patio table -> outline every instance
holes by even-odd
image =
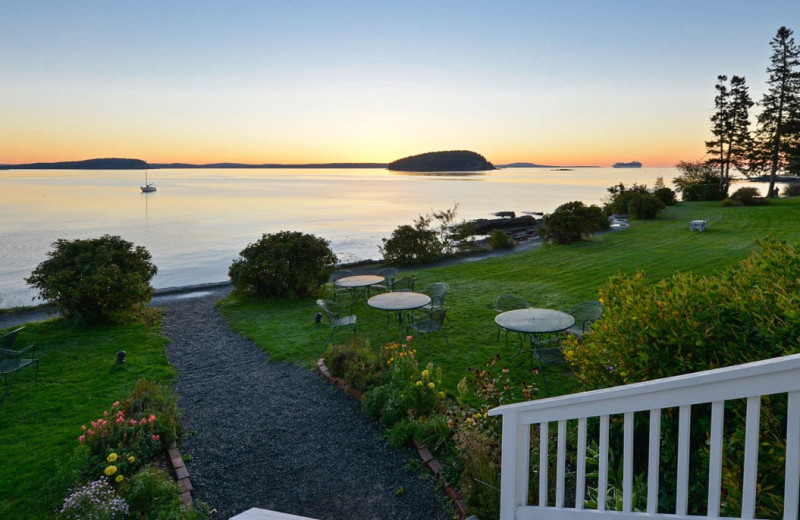
[[[559,338],[551,339],[543,339],[544,336],[564,331],[573,325],[575,321],[573,316],[565,312],[551,309],[533,308],[525,308],[507,311],[499,314],[495,317],[496,324],[504,329],[530,335],[530,352],[537,358],[544,382],[546,395],[550,395],[546,378],[542,369],[542,363],[555,364],[555,361],[548,361],[542,357],[551,350],[541,348],[547,344],[557,342]],[[558,348],[558,356],[562,356],[559,348],[553,347],[554,352]],[[514,356],[522,352],[521,346]]]
[[[421,293],[405,291],[378,294],[372,297],[366,302],[369,306],[377,309],[396,313],[399,332],[399,339],[402,344],[403,323],[404,325],[403,312],[420,308],[430,303],[431,299],[428,295]]]
[[[350,291],[353,302],[357,301],[368,292],[368,288],[373,285],[384,282],[385,278],[379,275],[368,275],[354,275],[340,278],[333,282],[335,286],[340,288],[347,289]]]

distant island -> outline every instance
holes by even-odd
[[[148,165],[145,161],[138,159],[114,158],[101,158],[78,161],[67,161],[47,163],[43,162],[17,165],[0,165],[0,169],[66,169],[89,170],[139,170],[143,169]]]
[[[156,169],[168,168],[172,169],[215,168],[276,168],[332,168],[386,168],[388,163],[336,163],[288,165],[282,164],[254,164],[232,163],[195,164],[183,163],[155,163],[149,164],[145,161],[138,159],[105,158],[103,159],[92,159],[80,161],[67,161],[47,163],[34,163],[14,165],[0,165],[0,170],[19,169],[34,169],[38,170],[51,169],[100,170],[125,170],[136,169],[140,170],[145,168]]]
[[[387,170],[413,172],[463,172],[492,170],[496,169],[493,164],[477,153],[469,151],[461,150],[457,151],[448,151],[430,152],[408,157],[391,162],[387,167]]]
[[[618,162],[614,164],[613,163],[613,168],[640,168],[642,167],[642,163],[637,161],[632,161],[630,162]]]

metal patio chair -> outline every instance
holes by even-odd
[[[603,312],[602,304],[598,301],[591,300],[578,304],[567,312],[575,318],[575,322],[573,326],[566,330],[567,333],[580,338],[588,332],[593,322],[600,318]]]
[[[326,347],[330,341],[338,328],[352,326],[354,336],[357,331],[357,319],[356,315],[346,315],[339,304],[329,300],[319,299],[316,303],[322,310],[328,321],[331,328],[331,331],[325,343]]]

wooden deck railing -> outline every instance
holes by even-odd
[[[759,472],[758,459],[761,396],[788,393],[785,440],[785,467],[769,469],[784,474],[783,520],[797,520],[800,488],[800,354],[741,365],[613,388],[502,406],[488,412],[502,419],[501,519],[573,520],[602,517],[620,519],[669,518],[719,518],[722,497],[723,425],[726,401],[739,400],[746,402],[746,424],[741,486],[742,493],[740,518],[751,519],[755,516]],[[659,482],[663,409],[677,408],[678,423],[676,488],[660,490],[673,496],[675,511],[659,511]],[[649,436],[646,454],[646,511],[635,512],[633,501],[634,477],[634,413],[649,415]],[[604,499],[609,489],[609,418],[622,421],[622,511],[608,511]],[[692,405],[710,405],[710,426],[707,431],[708,453],[708,474],[694,475],[689,470]],[[700,477],[708,491],[705,515],[689,514],[689,486]],[[597,432],[598,468],[596,479],[587,477],[587,423]],[[539,436],[539,466],[533,469],[539,490],[529,488],[531,425]],[[569,453],[570,467],[569,490],[567,475],[567,421],[577,425],[576,447]],[[589,479],[598,496],[596,508],[589,509],[585,504]],[[548,475],[550,444],[555,446],[555,479]],[[557,423],[555,441],[548,443],[550,423]]]

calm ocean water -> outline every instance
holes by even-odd
[[[472,175],[422,175],[400,174],[378,169],[151,169],[148,179],[157,185],[158,192],[143,195],[138,188],[144,181],[142,171],[0,171],[3,200],[0,213],[0,307],[30,305],[35,294],[24,281],[57,239],[91,238],[110,233],[147,248],[159,270],[152,284],[159,288],[227,281],[227,269],[240,250],[264,234],[283,230],[308,232],[329,240],[341,263],[381,258],[379,247],[398,225],[411,223],[418,215],[459,205],[457,221],[490,217],[495,211],[551,211],[564,202],[579,200],[589,204],[602,202],[608,187],[620,182],[652,185],[659,176],[669,185],[678,172],[673,168],[651,169],[578,168],[568,172],[534,168],[512,168]]]

